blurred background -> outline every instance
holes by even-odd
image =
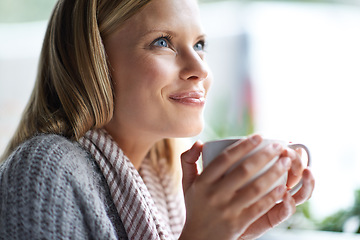
[[[211,1],[201,0],[200,5],[204,27],[209,39],[207,59],[214,75],[214,80],[205,112],[206,118],[206,127],[200,137],[203,141],[231,136],[241,136],[260,132],[264,137],[304,143],[309,147],[312,157],[312,169],[316,178],[316,188],[311,200],[299,208],[295,216],[264,236],[262,240],[283,239],[360,239],[360,219],[360,92],[360,0],[319,1],[269,1]],[[55,3],[55,0],[0,0],[0,152],[3,151],[18,122],[34,83],[41,46],[48,18]]]

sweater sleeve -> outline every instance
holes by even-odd
[[[94,170],[86,159],[84,151],[80,151],[77,145],[60,136],[51,135],[45,137],[38,136],[23,144],[0,166],[0,239],[116,239],[116,232],[113,225],[106,212],[106,207],[99,191],[98,183]]]

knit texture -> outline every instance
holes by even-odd
[[[0,167],[0,239],[128,239],[111,197],[106,181],[91,156],[76,143],[71,142],[65,138],[55,135],[40,135],[27,141],[17,148],[12,154]]]
[[[113,197],[104,173],[96,162],[93,153],[86,150],[78,143],[74,143],[63,137],[49,134],[34,137],[19,146],[4,163],[0,164],[0,239],[120,239],[128,239],[129,233],[124,226],[136,223],[127,218],[122,220],[114,203]],[[166,229],[163,239],[171,239],[176,238],[180,235],[184,221],[184,204],[181,192],[174,191],[172,177],[168,173],[164,159],[159,160],[160,169],[154,169],[149,159],[145,159],[139,171],[135,170],[120,148],[115,144],[111,149],[118,153],[117,158],[126,161],[128,165],[125,171],[132,171],[133,176],[120,183],[120,188],[134,188],[134,184],[128,184],[134,180],[142,185],[136,194],[148,196],[140,203],[150,206],[150,217],[157,219],[155,227],[149,230],[156,233],[159,227]],[[128,209],[132,207],[133,201],[126,201],[122,207]],[[131,239],[151,239],[150,236],[136,235]],[[99,144],[94,144],[95,148],[99,149]],[[122,171],[118,167],[116,171]],[[110,139],[108,134],[106,140]]]

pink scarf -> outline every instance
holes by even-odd
[[[165,160],[160,160],[160,173],[153,168],[149,159],[145,159],[142,164],[141,168],[138,172],[130,161],[105,130],[100,129],[98,130],[91,130],[86,133],[84,137],[79,140],[80,144],[92,154],[100,168],[107,181],[113,201],[127,233],[129,239],[137,240],[142,239],[160,240],[177,239],[181,232],[184,221],[184,205],[181,191],[176,192],[171,187],[171,177],[167,174]]]

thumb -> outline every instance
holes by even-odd
[[[198,141],[196,141],[192,147],[188,150],[181,154],[181,160],[183,175],[183,179],[182,181],[184,194],[187,190],[192,184],[195,179],[198,175],[198,171],[196,163],[199,158],[200,155],[202,150],[202,143]]]

